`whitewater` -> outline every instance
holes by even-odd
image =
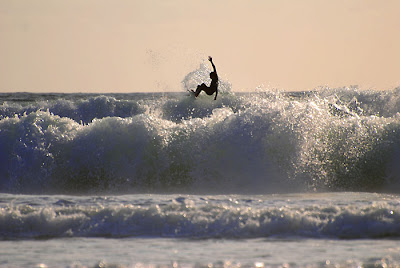
[[[229,83],[221,81],[218,100],[202,93],[197,99],[185,92],[167,93],[96,94],[64,94],[0,93],[0,267],[400,267],[400,88],[382,91],[347,88],[326,88],[305,92],[281,92],[276,90],[260,89],[250,93],[231,92]],[[184,77],[183,88],[189,89],[205,79],[201,71],[197,70]]]

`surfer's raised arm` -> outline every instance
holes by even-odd
[[[212,60],[212,58],[210,55],[209,58],[208,58],[212,65],[214,72],[217,73],[216,68]]]

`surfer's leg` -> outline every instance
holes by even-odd
[[[204,83],[202,84],[197,86],[197,88],[195,92],[195,96],[197,97],[200,93],[202,90],[206,91],[207,87]]]

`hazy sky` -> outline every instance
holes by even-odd
[[[0,91],[69,92],[107,92],[182,91],[181,82],[185,75],[207,62],[207,56],[212,54],[220,77],[231,82],[234,91],[253,90],[258,86],[288,90],[307,90],[326,85],[332,87],[358,85],[363,88],[389,89],[400,85],[400,0],[394,0],[178,0],[0,0]]]

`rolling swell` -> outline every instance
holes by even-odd
[[[23,196],[0,209],[0,236],[5,239],[49,238],[70,237],[152,237],[241,239],[265,237],[301,237],[343,239],[376,238],[400,238],[400,214],[397,197],[388,195],[382,201],[371,201],[375,197],[369,194],[344,193],[334,201],[328,196],[304,195],[300,194],[275,197],[266,195],[260,196],[241,196],[237,199],[225,196],[200,197],[191,195],[187,197],[169,195],[165,196],[152,195],[152,199],[147,196],[134,200],[125,200],[130,196],[116,197],[65,197],[70,200],[60,199],[56,196],[43,196],[37,197]],[[346,199],[350,204],[341,202],[341,197]],[[354,196],[354,200],[350,200],[349,195]],[[302,198],[302,202],[297,201]]]
[[[362,91],[353,88],[323,89],[315,92],[297,93],[283,93],[267,91],[248,94],[234,94],[227,92],[213,102],[205,95],[195,100],[183,94],[132,94],[107,96],[87,95],[28,95],[22,102],[17,95],[4,96],[0,111],[0,186],[2,192],[27,193],[81,193],[172,192],[177,191],[227,193],[265,193],[289,191],[317,190],[398,191],[400,179],[399,161],[400,157],[400,88],[390,91]]]

